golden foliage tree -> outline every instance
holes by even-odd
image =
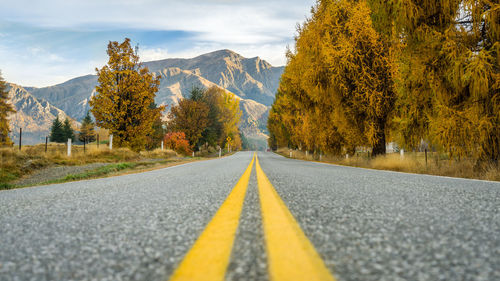
[[[241,140],[238,125],[240,121],[242,113],[239,107],[239,100],[233,94],[226,91],[222,89],[213,87],[215,88],[211,88],[206,92],[212,91],[216,93],[217,97],[217,105],[219,109],[219,115],[217,118],[222,125],[219,140],[219,144],[222,148],[226,145],[227,137],[230,137],[231,141],[231,147],[234,149],[241,149]]]
[[[398,100],[400,139],[410,147],[425,139],[441,147],[453,155],[474,157],[481,160],[498,162],[500,151],[500,7],[499,1],[483,0],[450,0],[428,1],[407,0],[391,1],[372,1],[378,6],[392,12],[385,15],[385,21],[395,23],[395,29],[404,46],[400,56],[401,72],[398,81]]]
[[[9,126],[9,122],[7,118],[9,114],[16,112],[12,106],[12,105],[7,102],[8,98],[8,94],[6,82],[3,79],[0,72],[0,145],[8,145],[12,144],[12,143],[8,135],[10,131]]]
[[[165,107],[150,108],[150,105],[154,103],[154,99],[160,83],[160,78],[153,75],[146,67],[142,67],[136,50],[131,47],[130,39],[126,38],[122,44],[115,41],[109,43],[107,51],[109,58],[108,64],[97,71],[99,84],[96,88],[97,94],[90,100],[91,110],[98,126],[108,129],[114,137],[114,142],[119,146],[125,146],[137,151],[144,149],[146,142],[146,137],[152,133],[154,121],[158,119]]]
[[[276,118],[276,114],[281,114],[281,120],[287,129],[276,132],[271,128],[272,134],[283,135],[287,131],[292,143],[307,150],[319,149],[339,154],[342,148],[352,154],[357,146],[371,146],[374,155],[385,153],[386,134],[394,107],[395,98],[393,76],[395,66],[392,59],[391,45],[383,42],[384,38],[375,31],[370,15],[371,11],[365,1],[334,1],[322,0],[314,7],[312,18],[306,21],[298,30],[295,52],[287,52],[288,62],[280,84],[280,92],[270,115],[272,124]]]

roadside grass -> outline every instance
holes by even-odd
[[[111,164],[88,171],[84,172],[85,173],[70,174],[64,177],[64,178],[48,181],[41,183],[42,185],[75,181],[94,178],[105,176],[114,173],[127,169],[132,169],[138,166],[140,163],[127,162],[125,163]]]
[[[358,153],[354,156],[350,156],[349,158],[326,155],[322,155],[321,162],[365,168],[423,174],[475,179],[479,179],[495,181],[500,181],[500,167],[492,164],[485,164],[481,166],[476,165],[475,161],[471,159],[462,159],[460,160],[452,159],[446,154],[434,152],[428,152],[427,163],[425,162],[425,152],[405,152],[403,157],[398,153],[390,153],[373,158],[369,158],[366,153]],[[297,150],[291,150],[292,154],[292,158],[314,161],[319,161],[319,155],[313,155]],[[286,148],[280,148],[277,152],[286,157],[290,157],[290,150]]]
[[[95,144],[87,146],[85,152],[82,145],[72,145],[72,156],[67,156],[67,149],[65,144],[52,144],[48,145],[46,153],[44,144],[29,146],[23,146],[20,152],[17,147],[0,148],[0,189],[8,189],[16,187],[15,181],[36,171],[51,166],[63,165],[72,166],[83,165],[93,163],[118,163],[123,166],[110,167],[106,169],[120,169],[131,168],[126,166],[138,162],[149,162],[161,159],[168,159],[177,157],[177,154],[171,150],[160,150],[146,151],[138,153],[125,148],[118,148],[111,150],[105,145],[96,146]],[[105,170],[98,172],[103,174]],[[110,166],[108,165],[101,168]]]

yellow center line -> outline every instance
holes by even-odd
[[[172,276],[170,280],[173,281],[187,280],[191,281],[200,280],[207,281],[224,280],[226,269],[228,265],[233,244],[249,180],[255,157],[255,153],[250,163],[245,171],[233,189],[210,222],[194,244]]]
[[[271,281],[299,281],[306,280],[310,281],[319,280],[325,280],[334,281],[334,278],[326,267],[323,261],[294,218],[274,188],[261,168],[257,156],[256,165],[256,171],[261,208],[268,260],[269,273]]]

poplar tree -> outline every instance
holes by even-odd
[[[153,124],[161,114],[165,107],[149,108],[153,102],[160,83],[160,77],[155,76],[139,62],[138,50],[131,47],[130,39],[126,38],[123,43],[109,42],[107,52],[109,57],[108,64],[100,69],[96,69],[99,83],[96,89],[97,94],[90,100],[91,110],[96,120],[96,124],[100,127],[108,129],[114,135],[114,143],[119,146],[125,146],[137,151],[144,149],[148,136],[153,132]]]
[[[342,149],[351,154],[355,152],[356,146],[371,146],[374,155],[385,153],[386,137],[394,109],[396,95],[394,91],[393,75],[395,68],[389,43],[384,42],[385,38],[376,33],[371,17],[371,10],[365,1],[352,1],[346,0],[334,1],[322,0],[312,9],[313,15],[299,28],[294,52],[287,52],[288,61],[280,85],[280,92],[271,113],[270,130],[273,136],[290,136],[290,141],[296,146],[310,151],[319,149],[339,154]],[[281,121],[285,128],[279,126]]]
[[[374,6],[380,7],[387,11],[380,19],[394,23],[394,29],[404,46],[399,59],[401,72],[398,78],[398,101],[400,141],[413,148],[423,139],[435,144],[448,152],[453,156],[464,156],[473,157],[480,160],[498,162],[500,151],[500,5],[499,1],[481,0],[448,0],[428,1],[406,0],[390,1],[372,0]]]
[[[0,145],[8,145],[13,144],[8,135],[10,131],[9,126],[9,121],[7,118],[9,114],[16,112],[12,106],[12,105],[8,103],[8,95],[7,86],[0,73]]]

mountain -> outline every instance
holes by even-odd
[[[58,116],[62,120],[68,117],[64,111],[52,105],[45,100],[36,98],[21,86],[13,84],[8,84],[9,101],[7,101],[13,105],[17,112],[8,116],[13,141],[17,143],[19,136],[19,128],[23,129],[22,139],[23,144],[34,144],[46,141],[45,140],[45,136],[49,135],[50,128],[54,119]],[[73,120],[72,120],[75,127],[81,125]]]
[[[279,80],[285,67],[274,67],[258,57],[252,58],[245,58],[235,52],[228,50],[220,50],[190,59],[168,59],[143,63],[153,72],[158,72],[166,68],[176,67],[185,70],[189,70],[210,81],[245,99],[250,99],[269,106],[273,103],[275,94],[279,84]]]
[[[233,93],[240,98],[240,107],[243,113],[240,129],[249,137],[258,138],[267,138],[265,126],[269,109],[274,99],[275,93],[279,84],[279,80],[284,69],[283,67],[274,67],[258,57],[252,58],[245,58],[231,50],[220,50],[190,59],[168,59],[156,61],[145,62],[144,65],[157,75],[161,75],[160,89],[156,96],[156,103],[160,105],[176,105],[180,99],[187,97],[193,86],[201,86],[206,88],[216,86],[223,88]],[[76,120],[82,120],[90,108],[88,103],[95,90],[97,75],[87,75],[75,78],[61,84],[42,88],[28,87],[24,89],[38,99],[47,101],[53,106],[62,110]]]

